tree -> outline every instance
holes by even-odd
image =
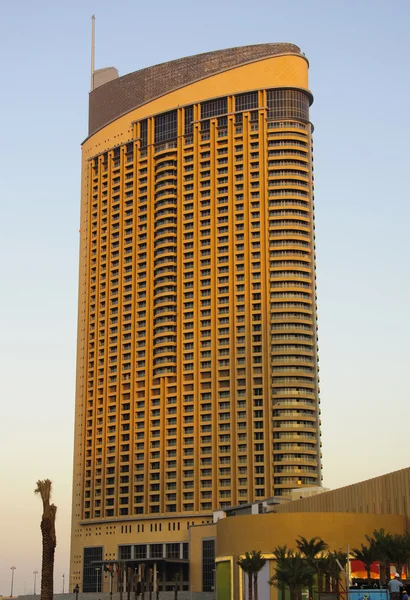
[[[134,600],[138,600],[139,586],[140,585],[139,580],[139,575],[137,571],[138,570],[135,570],[134,575]]]
[[[282,546],[278,546],[273,550],[273,554],[276,560],[276,572],[286,569],[286,559],[288,555],[288,550],[286,545]],[[286,585],[280,578],[277,582],[277,586],[281,593],[281,600],[285,600],[285,591]]]
[[[174,600],[178,600],[178,591],[179,587],[180,575],[179,573],[176,573],[174,579],[175,583],[174,588]]]
[[[352,549],[353,559],[361,561],[364,565],[365,569],[367,573],[367,582],[370,587],[371,585],[371,566],[376,559],[376,552],[374,544],[371,544],[368,546],[361,544],[361,549],[355,548]]]
[[[270,584],[275,586],[282,590],[289,586],[291,600],[301,600],[302,594],[302,589],[307,587],[310,588],[313,584],[315,573],[315,568],[299,553],[295,553],[291,550],[287,551],[285,556],[283,556],[283,547],[274,549],[273,554],[280,557],[276,564],[276,570],[275,574],[269,581]]]
[[[388,579],[389,565],[389,561],[387,555],[387,547],[389,543],[390,534],[386,533],[384,529],[379,530],[374,530],[372,536],[373,537],[366,535],[366,538],[370,545],[374,547],[376,558],[380,563],[380,577],[383,583],[386,584]]]
[[[145,563],[142,563],[140,567],[141,577],[141,600],[145,600]],[[120,599],[121,600],[122,600],[121,596]]]
[[[328,544],[322,539],[318,537],[314,537],[309,540],[300,535],[296,541],[298,548],[301,553],[307,560],[313,564],[316,558],[321,554],[328,549]]]
[[[258,577],[259,573],[266,563],[266,559],[262,557],[261,551],[252,551],[251,556],[252,560],[252,564],[251,568],[253,576],[254,600],[258,600]]]
[[[127,569],[127,576],[126,580],[127,590],[127,600],[131,600],[131,596],[132,580],[132,570],[129,566]]]
[[[403,567],[410,561],[410,535],[406,533],[404,534],[400,534],[390,535],[386,549],[386,554],[390,564],[394,566],[401,576]]]
[[[380,576],[381,582],[385,585],[387,584],[389,577],[389,572],[390,562],[388,554],[388,549],[391,542],[391,535],[383,529],[378,530],[374,530],[372,536],[366,535],[366,538],[370,545],[374,548],[376,560],[380,561]]]
[[[43,512],[40,526],[42,535],[42,558],[41,581],[41,595],[40,600],[53,600],[54,584],[53,580],[54,572],[54,560],[56,544],[57,544],[56,538],[55,523],[57,508],[54,504],[50,504],[52,488],[52,482],[48,479],[37,481],[34,493],[40,495],[43,505]]]
[[[344,569],[347,563],[347,554],[341,551],[329,551],[326,555],[322,555],[318,560],[318,569],[325,575],[326,581],[326,591],[335,591],[339,594],[339,588],[342,570]]]
[[[245,557],[241,557],[237,560],[237,564],[243,571],[243,572],[247,574],[248,578],[248,600],[252,600],[253,596],[252,589],[253,584],[251,566],[251,560],[250,553],[246,551]]]
[[[253,600],[253,586],[254,588],[254,600],[258,600],[258,572],[262,569],[266,562],[266,559],[262,557],[261,551],[252,550],[250,553],[246,552],[244,557],[238,559],[237,563],[248,576],[248,599]]]
[[[318,557],[322,555],[324,551],[328,550],[328,544],[322,539],[318,537],[314,537],[309,540],[300,535],[296,541],[298,548],[302,555],[315,570],[318,574]],[[309,587],[309,598],[313,600],[313,582]]]

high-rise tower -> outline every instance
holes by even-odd
[[[321,485],[318,384],[312,144],[309,116],[308,62],[297,46],[288,43],[247,46],[184,58],[118,77],[115,69],[96,71],[90,96],[89,135],[83,146],[78,346],[73,503],[71,584],[83,583],[85,591],[95,589],[95,577],[90,566],[99,560],[116,560],[118,544],[133,544],[137,535],[149,557],[169,540],[176,558],[185,557],[188,525],[211,520],[213,510],[284,494],[300,485]]]

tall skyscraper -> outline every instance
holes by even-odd
[[[299,486],[321,485],[318,383],[312,145],[307,59],[296,45],[283,43],[240,47],[179,59],[119,77],[114,68],[95,72],[90,96],[89,134],[83,145],[78,343],[71,567],[71,583],[90,591],[99,586],[94,567],[100,561],[149,556],[187,559],[188,526],[212,520],[212,511],[285,494]],[[136,538],[146,550],[135,550]]]

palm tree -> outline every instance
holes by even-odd
[[[391,542],[391,534],[385,532],[383,528],[379,530],[374,530],[372,536],[366,535],[366,538],[370,545],[374,547],[376,560],[380,561],[380,576],[381,582],[385,585],[387,584],[389,577],[389,571],[390,561],[388,555],[388,548]]]
[[[273,550],[273,554],[276,560],[276,571],[286,570],[286,559],[288,555],[288,550],[286,545],[282,546],[278,546]],[[285,600],[285,591],[286,585],[280,580],[277,581],[277,586],[281,593],[281,600]]]
[[[126,586],[127,584],[127,600],[131,600],[131,596],[132,578],[132,570],[129,566],[127,569]]]
[[[141,600],[145,600],[145,563],[142,563],[140,567],[141,577]],[[122,600],[122,597],[120,597],[120,600]]]
[[[254,600],[258,600],[258,577],[259,573],[266,563],[266,559],[262,557],[261,551],[252,551],[251,556],[252,563],[251,567],[253,578]]]
[[[53,582],[54,568],[54,559],[56,544],[56,540],[55,521],[57,508],[54,504],[50,504],[52,488],[52,482],[48,479],[43,480],[38,480],[34,492],[36,494],[40,494],[43,505],[43,512],[41,521],[42,545],[41,593],[40,600],[53,600],[53,596],[54,586]]]
[[[300,535],[296,541],[298,548],[303,556],[309,561],[313,564],[317,556],[321,554],[328,549],[328,544],[322,539],[318,537],[314,537],[309,540]]]
[[[410,561],[410,536],[407,532],[404,534],[397,534],[389,536],[389,542],[386,549],[386,554],[390,564],[394,566],[401,576],[403,567]]]
[[[342,569],[347,565],[347,554],[341,551],[333,551],[321,556],[318,560],[318,570],[324,574],[326,579],[326,591],[335,591],[339,594],[339,587]]]
[[[361,549],[355,548],[352,549],[353,558],[360,561],[364,564],[367,575],[367,582],[370,587],[371,585],[371,566],[376,559],[376,552],[374,544],[371,544],[368,546],[361,544]]]
[[[282,589],[289,586],[291,600],[301,600],[302,594],[302,589],[313,585],[315,570],[303,556],[299,553],[294,553],[290,549],[284,558],[277,562],[275,575],[269,581],[270,584]]]
[[[305,557],[308,562],[315,570],[318,574],[318,561],[317,563],[318,556],[322,555],[324,551],[328,550],[328,544],[322,539],[318,537],[314,537],[309,540],[300,535],[296,541],[298,548],[303,556]],[[312,584],[309,588],[309,598],[313,600],[313,581]]]
[[[134,575],[134,600],[138,600],[138,595],[139,579],[139,575],[137,571],[138,570],[135,570]]]
[[[253,600],[253,585],[254,587],[254,600],[258,600],[258,572],[262,569],[266,562],[266,559],[262,557],[261,551],[252,550],[250,553],[246,552],[244,557],[239,558],[237,561],[238,566],[248,575],[248,599]]]
[[[176,573],[174,579],[175,583],[174,588],[174,600],[178,600],[178,591],[179,587],[180,575],[179,573]]]
[[[246,552],[245,557],[241,557],[237,560],[237,564],[248,577],[248,600],[252,600],[253,596],[252,591],[252,586],[253,582],[252,579],[251,562],[251,558],[249,552]]]

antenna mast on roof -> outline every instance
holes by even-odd
[[[92,27],[91,48],[91,91],[95,90],[94,89],[94,82],[95,60],[95,16],[94,14],[91,18],[92,22]]]

